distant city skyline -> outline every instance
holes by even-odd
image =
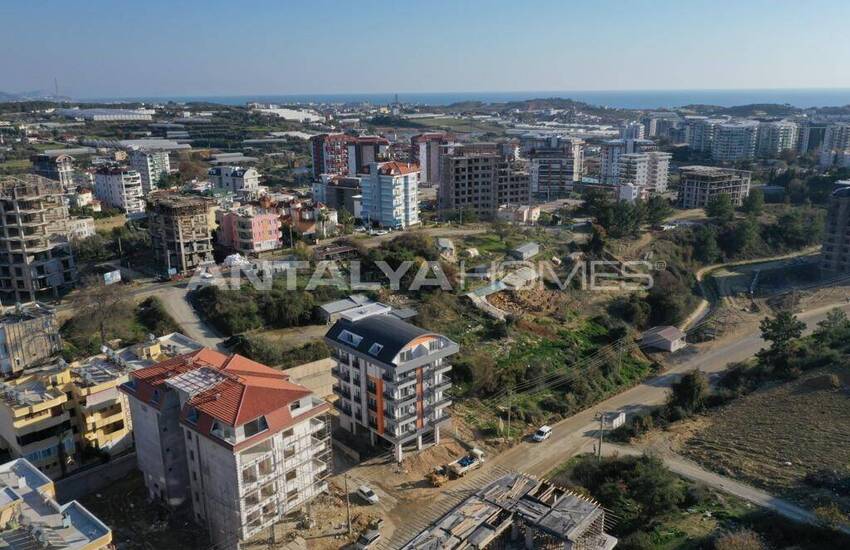
[[[408,0],[355,3],[332,0],[293,1],[249,0],[244,2],[148,0],[144,2],[93,0],[84,3],[11,0],[0,4],[0,17],[6,24],[0,42],[7,55],[0,59],[0,92],[53,91],[56,78],[60,94],[78,98],[100,98],[407,93],[477,93],[521,90],[638,91],[808,89],[850,88],[850,39],[844,26],[850,15],[850,2],[825,0],[806,3],[646,0],[633,2],[605,1],[591,3],[432,0],[426,4]]]

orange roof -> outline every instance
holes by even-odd
[[[378,172],[382,175],[402,175],[420,171],[419,165],[412,163],[406,163],[395,161],[390,161],[378,165]]]
[[[180,413],[185,425],[187,411],[192,407],[200,413],[197,422],[189,423],[190,427],[207,436],[216,420],[231,426],[239,426],[265,415],[270,430],[263,436],[282,430],[294,422],[289,409],[290,404],[313,393],[308,389],[290,381],[289,376],[282,372],[237,354],[227,355],[211,349],[204,348],[197,351],[174,357],[147,368],[131,372],[131,378],[136,381],[135,386],[122,386],[123,391],[158,409],[162,399],[153,400],[155,392],[163,393],[172,389],[165,384],[168,380],[189,372],[205,368],[214,370],[221,376],[220,380],[191,397]],[[238,444],[237,448],[255,440],[251,438]],[[326,406],[318,408],[314,414],[328,410]],[[228,445],[217,438],[212,438],[220,443]]]

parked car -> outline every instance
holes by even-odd
[[[375,504],[379,502],[379,497],[369,486],[365,485],[361,485],[357,490],[357,494],[365,501],[370,504]]]
[[[366,550],[375,546],[381,537],[380,529],[369,529],[358,538],[355,544],[355,548],[358,550]]]
[[[551,437],[552,432],[552,428],[548,425],[544,425],[539,428],[532,436],[533,440],[537,442],[541,442]]]

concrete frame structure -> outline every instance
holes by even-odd
[[[156,192],[148,196],[148,222],[154,256],[167,273],[189,274],[200,266],[213,262],[212,236],[209,227],[209,218],[213,201],[202,197],[181,195],[169,192]]]
[[[63,291],[72,288],[77,278],[77,271],[70,245],[67,238],[68,209],[64,204],[62,187],[60,182],[29,174],[21,176],[8,176],[0,179],[0,292],[7,302],[28,302],[49,296],[55,298]]]
[[[843,187],[833,191],[830,197],[822,249],[821,269],[828,272],[839,273],[850,273],[850,187]]]
[[[751,172],[708,166],[687,166],[680,169],[680,183],[678,201],[680,207],[688,209],[693,208],[705,208],[713,196],[721,194],[728,194],[733,205],[737,207],[741,206],[743,201],[749,194],[751,178]]]
[[[434,443],[439,443],[440,427],[450,420],[445,410],[452,402],[445,392],[451,387],[451,380],[444,374],[452,368],[445,360],[460,349],[457,344],[444,336],[421,329],[388,314],[391,309],[381,304],[370,304],[343,313],[325,336],[325,341],[333,351],[332,357],[337,364],[333,371],[336,381],[334,390],[339,399],[335,402],[342,428],[354,434],[363,431],[369,433],[372,446],[380,438],[392,445],[396,460],[402,462],[404,445],[415,442],[417,449],[423,448],[423,437],[433,433]]]
[[[37,302],[22,305],[19,304],[5,312],[0,319],[0,374],[7,376],[20,372],[43,363],[62,352],[63,346],[54,309]]]
[[[205,348],[132,373],[129,381],[121,387],[130,399],[139,465],[151,498],[175,507],[190,499],[196,522],[207,527],[216,548],[237,549],[240,543],[300,508],[327,488],[325,480],[330,468],[330,441],[329,406],[307,389],[291,382],[286,374],[237,355],[227,355]]]

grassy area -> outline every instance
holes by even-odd
[[[431,118],[416,119],[416,122],[432,129],[443,129],[453,132],[468,132],[473,133],[477,132],[498,134],[500,135],[505,133],[504,127],[490,122],[481,121],[470,119],[464,119],[449,117],[437,117]]]
[[[817,476],[831,475],[850,484],[850,397],[850,372],[843,363],[815,370],[794,381],[772,386],[737,399],[707,415],[708,426],[688,441],[683,451],[687,456],[711,469],[763,488],[780,496],[795,500],[812,509],[835,502],[846,512],[850,512],[850,489],[837,493],[832,489],[818,487]]]
[[[119,214],[119,215],[103,218],[95,219],[94,223],[96,231],[110,231],[116,227],[121,227],[125,225],[127,220],[125,214]]]
[[[0,164],[0,173],[18,173],[23,172],[27,170],[31,167],[31,162],[27,159],[16,159],[12,160],[9,160]]]

